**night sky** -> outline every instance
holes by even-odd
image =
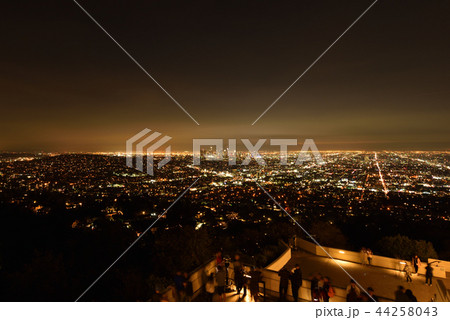
[[[172,150],[191,150],[192,138],[299,138],[313,138],[321,150],[449,150],[450,89],[450,2],[428,0],[378,1],[295,86],[254,125],[255,120],[373,1],[358,0],[258,1],[148,1],[78,0],[83,7],[199,122],[198,126],[150,79],[120,49],[72,0],[45,1],[16,0],[2,2],[0,66],[0,151],[124,151],[126,139],[147,127],[173,137]]]

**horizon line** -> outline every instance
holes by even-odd
[[[113,155],[127,155],[126,151],[0,151],[0,155],[3,154],[68,154],[82,154]],[[429,152],[450,153],[450,150],[400,150],[378,149],[329,149],[325,150],[319,150],[319,152],[329,153],[330,152]],[[192,154],[192,151],[184,150],[182,151],[172,151],[171,154]],[[276,151],[272,150],[258,150],[259,153],[279,153],[279,150]],[[249,150],[238,150],[237,153],[249,153]],[[293,153],[297,153],[301,150],[293,150],[288,152],[288,154]],[[164,152],[154,152],[154,154],[164,154]],[[137,155],[133,151],[132,155]],[[147,153],[143,153],[144,156]]]

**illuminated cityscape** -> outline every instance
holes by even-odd
[[[152,258],[152,262],[165,267],[161,269],[152,267],[139,273],[143,284],[151,273],[161,283],[168,285],[177,265],[189,271],[208,261],[215,251],[222,250],[230,256],[239,251],[247,263],[264,266],[268,264],[284,251],[280,242],[289,243],[294,235],[309,240],[290,218],[296,219],[322,245],[357,251],[362,247],[374,248],[374,254],[392,256],[392,252],[380,246],[380,242],[384,237],[400,235],[429,242],[433,249],[430,258],[450,259],[448,231],[450,222],[449,203],[449,154],[445,152],[395,152],[333,151],[321,153],[326,164],[320,166],[313,162],[295,165],[295,154],[289,154],[287,167],[279,164],[279,155],[272,153],[261,153],[268,165],[261,167],[253,160],[249,166],[228,166],[227,161],[210,161],[204,155],[201,166],[194,166],[190,154],[178,154],[173,157],[172,162],[150,176],[125,166],[124,154],[2,154],[0,165],[0,197],[3,210],[21,212],[27,218],[17,225],[11,225],[15,219],[3,225],[7,235],[14,231],[20,234],[22,228],[33,228],[33,219],[55,219],[62,230],[50,230],[49,238],[77,246],[89,240],[98,246],[111,231],[120,239],[113,240],[122,244],[97,257],[106,264],[125,243],[137,238],[155,221],[160,220],[151,229],[152,236],[141,239],[142,245],[129,255],[123,268],[130,267],[128,263],[137,263],[136,269],[145,268],[141,261],[151,253],[150,248],[184,232],[180,239],[170,241],[175,245],[186,238],[198,238],[198,242],[185,243],[196,257],[188,261],[181,262],[189,252],[180,252],[175,248],[170,259],[162,252]],[[182,191],[196,178],[200,178],[179,203],[165,215],[159,217]],[[68,259],[77,257],[87,265],[98,265],[75,254],[62,258],[53,252],[63,265]],[[39,253],[30,253],[32,260],[49,246],[38,241],[36,249]],[[119,299],[100,291],[102,298],[93,290],[91,299]],[[123,299],[150,299],[149,292],[123,297]],[[262,185],[284,209],[279,208],[257,185]],[[82,273],[93,277],[100,269],[90,268]],[[96,255],[99,249],[85,248],[89,256]],[[238,162],[248,154],[239,152]],[[392,258],[409,258],[400,254]],[[150,251],[143,255],[146,246]]]
[[[151,315],[149,311],[183,318],[236,317],[278,318],[283,313],[318,319],[340,317],[360,319],[396,317],[450,319],[450,297],[450,90],[449,1],[397,0],[347,0],[171,1],[46,0],[38,1],[6,1],[2,6],[2,49],[0,53],[0,285],[1,317],[11,311],[19,318],[44,317],[48,320],[65,318],[67,306],[37,304],[16,308],[15,302],[81,302],[70,316],[116,319]],[[89,302],[205,302],[204,308],[189,309],[195,304],[144,303],[145,310],[118,303],[101,304]],[[297,302],[269,308],[263,304],[231,304],[226,313],[214,302]],[[343,310],[312,302],[347,302]],[[418,302],[405,309],[402,302]]]

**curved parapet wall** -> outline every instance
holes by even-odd
[[[297,238],[296,241],[296,247],[300,249],[318,256],[329,257],[324,251],[325,249],[331,257],[335,259],[358,263],[362,263],[362,258],[360,253],[336,248],[324,247],[322,248],[310,242],[303,239]],[[397,259],[383,256],[373,255],[372,266],[373,266],[401,271],[404,270],[405,260]],[[450,266],[450,262],[432,259],[427,260],[433,263],[433,277],[446,278],[446,266]],[[418,272],[420,274],[425,274],[426,263],[423,262]]]
[[[275,271],[278,272],[282,267],[286,265],[291,258],[291,248],[288,248],[288,249],[284,251],[282,255],[280,256],[274,261],[264,268],[267,270]]]

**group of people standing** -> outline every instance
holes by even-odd
[[[240,300],[244,299],[247,295],[247,286],[250,292],[251,299],[256,302],[259,301],[259,284],[262,280],[262,273],[257,267],[251,267],[250,271],[246,272],[238,254],[235,255],[233,262],[228,261],[231,259],[223,259],[221,251],[216,254],[216,265],[215,272],[210,273],[205,288],[207,296],[207,301],[213,301],[214,294],[217,293],[219,301],[225,301],[227,289],[230,285],[229,272],[232,266],[234,277],[234,282],[236,290]],[[241,291],[244,294],[241,296]]]
[[[361,292],[361,290],[353,279],[351,279],[349,284],[346,289],[346,301],[349,302],[379,302],[378,297],[374,294],[374,290],[372,287],[368,287],[364,292]]]
[[[247,281],[251,297],[255,302],[259,302],[259,283],[263,280],[262,273],[259,269],[254,266],[251,267],[249,273],[247,274],[240,260],[240,256],[235,254],[235,258],[233,263],[234,275],[234,279],[237,293],[239,296],[239,300],[243,299],[247,293]],[[243,295],[241,298],[240,293],[243,290]]]
[[[397,292],[396,290],[395,293],[395,301],[398,302],[416,302],[418,301],[416,297],[414,295],[411,289],[406,289],[402,286],[398,286]]]
[[[214,272],[209,273],[205,288],[207,297],[207,301],[213,301],[214,294],[217,293],[219,301],[225,301],[227,289],[231,291],[230,286],[229,271],[232,271],[236,291],[238,295],[238,300],[241,301],[247,296],[247,289],[249,289],[251,300],[258,302],[260,297],[260,284],[263,280],[261,271],[255,267],[251,267],[250,271],[246,272],[238,254],[236,254],[232,262],[230,258],[224,259],[221,252],[216,253],[216,266]],[[292,295],[295,302],[299,301],[299,291],[303,283],[302,272],[300,267],[297,263],[291,271],[284,267],[277,273],[280,278],[279,287],[279,301],[288,301],[287,296],[289,284],[291,282]],[[329,302],[331,298],[336,294],[329,278],[316,273],[310,278],[311,284],[311,300],[314,302]],[[177,272],[174,278],[175,290],[175,294],[177,301],[191,301],[193,294],[192,286],[187,273]],[[370,286],[362,293],[356,282],[351,280],[346,290],[347,294],[346,300],[350,302],[365,301],[378,301],[378,298],[374,295],[374,291]],[[404,270],[407,282],[412,282],[412,273],[418,274],[421,262],[417,254],[409,262],[405,262]],[[395,301],[417,301],[411,290],[400,286],[395,294]],[[372,264],[373,255],[370,249],[362,248],[361,253],[362,263],[370,265]],[[432,285],[433,271],[432,263],[428,263],[426,267],[425,278],[426,285]]]
[[[416,254],[412,259],[411,263],[407,262],[405,262],[405,266],[403,271],[405,272],[406,281],[412,283],[412,278],[413,270],[415,274],[418,274],[419,268],[421,265],[421,261],[420,259]],[[426,267],[425,268],[425,284],[431,286],[432,284],[433,274],[433,270],[432,263],[428,263]]]
[[[176,273],[174,277],[175,295],[176,300],[180,302],[188,302],[192,300],[193,292],[193,288],[192,283],[189,279],[189,276],[187,272],[182,273],[181,271],[176,272]]]
[[[318,273],[317,273],[312,276],[311,281],[311,302],[329,302],[330,298],[334,297],[335,291],[331,284],[329,277],[325,277]]]
[[[414,255],[410,263],[405,261],[405,266],[403,270],[405,272],[406,282],[412,282],[412,277],[413,273],[418,274],[419,269],[421,265],[421,261],[418,255]],[[373,258],[373,254],[371,249],[363,247],[360,252],[362,264],[365,265],[372,265]],[[428,263],[425,269],[425,284],[431,286],[433,277],[433,268],[431,263]]]
[[[278,273],[280,278],[279,291],[279,301],[287,301],[287,293],[290,280],[293,298],[296,303],[298,300],[298,296],[299,290],[302,284],[302,273],[299,265],[297,263],[294,268],[290,271],[284,266]]]

